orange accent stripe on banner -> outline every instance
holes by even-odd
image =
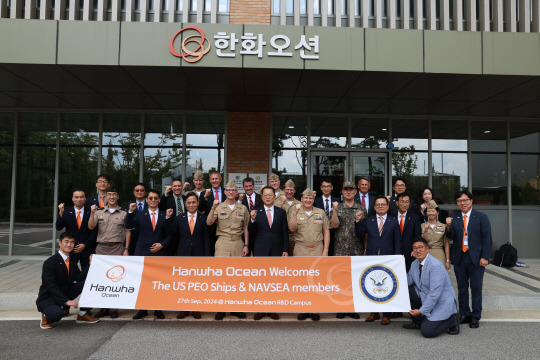
[[[190,311],[303,312],[354,312],[350,257],[299,257],[295,258],[265,257],[231,258],[177,257],[145,257],[144,268],[136,308],[141,309],[183,310]]]

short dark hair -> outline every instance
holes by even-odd
[[[74,233],[70,231],[64,231],[59,237],[59,242],[62,242],[64,238],[65,239],[76,239],[76,237]]]
[[[110,183],[111,182],[111,178],[110,175],[106,174],[100,174],[96,176],[96,181],[98,181],[100,177],[101,178],[105,178],[106,181]]]
[[[462,190],[462,191],[457,192],[455,196],[455,200],[456,200],[463,195],[466,195],[468,198],[472,200],[473,198],[473,194],[466,190]]]
[[[322,185],[323,181],[324,182],[332,184],[332,180],[329,178],[323,178],[320,183],[321,187]]]
[[[196,200],[199,201],[199,197],[195,191],[192,191],[188,192],[185,196],[184,200],[187,201],[188,198],[194,196],[195,196]]]
[[[147,191],[146,197],[148,198],[149,194],[152,193],[157,194],[159,198],[161,196],[158,190],[154,189],[149,189],[151,190]]]
[[[396,198],[397,202],[400,198],[406,197],[410,197],[408,198],[411,199],[410,195],[406,192],[404,192],[399,194],[398,194]]]
[[[429,245],[427,241],[422,237],[416,237],[415,239],[414,237],[412,244],[410,245],[413,245],[418,242],[422,242],[423,244],[429,248]]]
[[[254,185],[255,182],[253,178],[249,177],[247,177],[243,179],[242,184],[244,187],[245,183],[252,183]]]
[[[171,182],[171,186],[173,182],[180,182],[182,185],[183,183],[182,179],[178,178],[174,178]]]
[[[118,189],[111,186],[107,191],[107,193],[115,193],[119,194],[119,193]]]
[[[146,187],[144,183],[140,182],[138,183],[137,183],[132,187],[134,188],[138,186],[143,186],[146,192]]]
[[[407,185],[407,183],[405,179],[401,177],[396,177],[393,181],[392,186],[396,186],[395,185],[397,181],[402,181],[405,185],[406,187]]]
[[[369,177],[365,176],[360,176],[362,177],[359,177],[356,183],[357,184],[360,182],[358,181],[364,180],[369,181],[367,182],[371,183],[371,181]]]
[[[74,190],[73,188],[72,195],[76,192],[83,192],[85,195],[86,198],[86,191],[80,188],[75,188]]]
[[[389,204],[388,199],[384,196],[380,195],[376,197],[374,201],[374,203],[379,199],[384,199],[387,205]]]
[[[275,195],[275,189],[272,187],[268,185],[264,186],[261,190],[261,194],[265,193],[264,192],[264,190],[269,189],[271,190],[274,195]]]

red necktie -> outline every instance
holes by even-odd
[[[379,233],[380,237],[382,235],[383,227],[383,217],[379,217],[380,221],[379,228]]]
[[[81,211],[79,211],[81,210],[77,211],[77,217],[76,219],[78,228],[80,231],[81,225],[81,214],[80,216]]]
[[[402,236],[404,225],[404,223],[403,219],[404,215],[402,214],[399,216],[401,217],[400,224],[400,230]]]
[[[365,199],[365,195],[362,195],[362,199],[361,203],[364,208],[366,207]]]
[[[253,210],[254,206],[251,196],[249,196],[249,201],[250,211]]]
[[[271,209],[268,209],[267,212],[267,216],[270,229],[272,226],[272,222]]]
[[[190,214],[190,218],[189,225],[191,235],[193,235],[194,227],[194,215]]]
[[[153,229],[155,232],[156,223],[155,216],[155,212],[152,212],[152,223]]]
[[[219,197],[218,190],[215,190],[215,200],[219,200]]]
[[[467,244],[466,246],[465,241],[467,230],[467,215],[464,215],[463,220],[463,235],[462,246],[462,250],[464,253],[467,252]]]

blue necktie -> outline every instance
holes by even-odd
[[[142,212],[143,210],[142,203],[139,203],[138,208],[138,210]]]

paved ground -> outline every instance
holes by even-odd
[[[402,322],[395,322],[387,326],[366,323],[362,321],[330,322],[270,322],[258,323],[251,321],[218,322],[142,321],[106,321],[92,325],[77,325],[73,320],[64,320],[52,330],[41,330],[37,321],[0,321],[0,358],[5,359],[188,359],[311,359],[426,359],[538,359],[540,351],[538,337],[540,322],[514,323],[482,322],[479,329],[462,328],[461,334],[456,336],[444,334],[434,339],[424,339],[417,330],[405,330],[401,328]]]

